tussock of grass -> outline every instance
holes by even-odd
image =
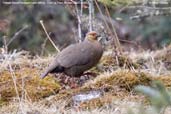
[[[99,90],[104,94],[99,98],[94,99],[84,102],[80,103],[79,108],[84,109],[93,109],[100,108],[112,104],[113,101],[120,99],[127,98],[131,101],[138,101],[136,100],[142,97],[134,92],[134,87],[138,85],[150,85],[153,80],[159,80],[164,83],[165,86],[170,87],[171,85],[171,74],[165,75],[156,72],[158,67],[155,63],[155,61],[151,62],[151,58],[157,61],[155,54],[152,56],[147,52],[148,57],[144,53],[140,55],[137,54],[136,56],[131,56],[131,52],[129,57],[123,56],[119,56],[117,62],[116,58],[110,55],[104,55],[100,62],[101,67],[102,65],[102,70],[99,70],[97,67],[91,70],[93,72],[97,72],[98,76],[95,78],[87,82],[81,87],[74,89],[60,90],[60,85],[55,81],[55,77],[50,76],[43,80],[39,79],[40,72],[46,67],[51,58],[43,59],[42,58],[30,59],[24,56],[26,55],[19,56],[18,58],[14,58],[14,61],[11,63],[12,59],[3,61],[4,67],[0,73],[1,78],[0,79],[0,104],[3,105],[7,103],[15,98],[22,100],[23,99],[33,103],[39,102],[42,106],[49,107],[55,105],[59,105],[59,101],[65,102],[63,108],[71,108],[73,100],[72,101],[72,96],[83,93],[93,90]],[[148,69],[142,69],[138,66],[136,70],[137,61],[143,58],[144,56],[145,63]],[[128,70],[132,68],[128,67],[131,66],[135,68],[134,70]],[[14,81],[17,84],[14,87]],[[153,66],[151,71],[150,66]],[[10,64],[12,69],[9,68]],[[117,64],[118,61],[121,64]],[[140,99],[144,101],[144,98]],[[21,62],[23,59],[23,63]],[[165,70],[161,72],[165,72]]]
[[[111,54],[112,53],[107,54],[105,53],[103,57],[101,59],[98,65],[100,67],[94,67],[92,70],[92,71],[98,73],[96,74],[100,74],[106,71],[112,70],[116,70],[121,68],[128,69],[136,69],[140,68],[140,64],[137,62],[133,62],[132,59],[131,59],[125,55],[119,55],[116,57]]]
[[[149,75],[142,72],[136,72],[132,71],[122,70],[123,71],[118,71],[110,73],[103,74],[98,77],[94,80],[93,85],[97,88],[107,85],[110,86],[117,86],[123,88],[125,88],[127,90],[132,90],[133,87],[139,84],[149,85],[149,84],[151,81],[152,80],[150,76]]]
[[[150,85],[152,79],[148,74],[135,72],[131,71],[123,70],[125,71],[118,71],[109,73],[105,73],[98,76],[95,79],[88,82],[84,84],[85,85],[79,88],[61,91],[56,95],[53,97],[49,99],[44,101],[46,103],[44,104],[52,105],[51,101],[55,101],[64,100],[64,101],[67,99],[66,107],[71,106],[72,102],[72,96],[89,91],[94,90],[98,90],[102,92],[103,93],[102,97],[83,102],[79,105],[80,108],[87,109],[87,108],[90,109],[101,107],[105,105],[105,104],[109,104],[114,100],[117,98],[122,99],[120,98],[124,98],[130,95],[129,91],[133,91],[134,86],[141,84],[146,85]],[[133,97],[132,99],[134,99]]]
[[[136,99],[142,97],[138,95],[134,92],[134,87],[136,87],[138,85],[144,85],[151,86],[152,81],[157,80],[158,80],[162,81],[168,88],[171,84],[171,76],[161,76],[157,77],[149,74],[149,73],[135,71],[125,70],[117,70],[119,71],[114,71],[110,73],[105,73],[100,75],[93,80],[90,81],[86,83],[82,87],[74,89],[66,90],[60,92],[56,95],[50,99],[46,100],[45,99],[46,104],[51,105],[51,101],[56,101],[63,100],[67,99],[66,107],[71,106],[70,104],[72,104],[72,96],[76,95],[77,94],[84,93],[88,91],[95,90],[99,90],[103,92],[103,96],[99,98],[94,99],[84,102],[82,102],[79,106],[79,108],[84,109],[90,109],[99,108],[104,106],[107,104],[111,104],[112,102],[113,101],[117,99],[122,99],[128,97],[129,97],[131,101],[138,100]],[[147,101],[143,98],[140,100],[144,100],[145,103]],[[135,94],[131,97],[130,97],[132,93]]]
[[[0,97],[1,104],[7,102],[11,101],[14,98],[18,98],[28,99],[32,101],[37,101],[45,97],[55,94],[59,91],[60,87],[60,85],[51,77],[49,77],[43,80],[42,81],[39,77],[40,74],[37,69],[33,68],[24,68],[19,70],[13,71],[4,71],[0,73],[1,76],[0,81],[0,91],[1,99]]]

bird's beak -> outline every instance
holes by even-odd
[[[97,37],[99,42],[101,42],[102,38],[99,34]]]

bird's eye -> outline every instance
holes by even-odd
[[[92,35],[95,37],[98,35],[94,34]]]

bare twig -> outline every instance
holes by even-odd
[[[17,85],[17,79],[13,69],[10,63],[9,65],[10,70],[12,81],[13,81],[14,87],[18,101],[19,101],[19,106],[22,110],[23,105],[22,107],[22,104],[19,92]],[[21,109],[22,113],[24,113],[23,109],[22,111]],[[13,55],[12,53],[11,58]],[[15,54],[15,53],[14,52],[14,54]]]
[[[110,28],[106,21],[104,16],[97,2],[97,0],[95,0],[95,3],[99,11],[102,16],[102,18],[108,30],[111,32]]]
[[[82,42],[81,33],[82,35],[81,26],[81,20],[78,9],[77,4],[76,3],[77,16],[78,22],[78,30],[79,42]]]
[[[7,43],[7,47],[16,39],[18,35],[26,29],[28,28],[28,25],[26,25],[22,28],[17,32],[16,32],[9,42]]]
[[[83,3],[84,5],[83,0],[81,0],[81,5],[80,3],[81,7],[81,11],[79,13],[78,7],[78,3],[75,1],[71,0],[71,1],[75,6],[76,13],[78,22],[78,39],[75,40],[78,42],[82,42],[83,39],[82,38],[81,23],[81,19],[83,11]]]
[[[84,15],[83,14],[83,0],[81,0],[81,9],[80,16]]]
[[[110,18],[110,23],[111,23],[114,34],[115,38],[114,37],[115,41],[114,39],[116,45],[119,49],[120,53],[122,53],[122,49],[120,44],[118,36],[116,32],[116,30],[112,22],[110,14],[108,9],[106,5],[105,6],[106,12],[108,16],[109,20]]]
[[[147,13],[139,15],[131,16],[130,19],[132,20],[143,19],[149,17],[163,15],[171,15],[171,12],[155,12],[153,13]]]
[[[43,56],[45,49],[46,44],[48,39],[46,38],[43,43],[42,45],[41,56]]]
[[[8,49],[7,42],[6,40],[7,36],[3,36],[3,40],[4,48],[4,53],[7,54],[8,53]]]
[[[20,100],[19,93],[17,85],[16,78],[14,71],[12,68],[13,67],[9,64],[10,71],[13,82],[15,91],[18,99],[20,103]]]
[[[88,0],[89,8],[89,31],[92,31],[93,29],[93,19],[94,9],[93,0]]]
[[[141,9],[154,10],[170,10],[171,8],[171,7],[154,7],[141,5],[137,5],[139,6],[128,6],[125,8],[126,10],[135,9]]]
[[[40,23],[44,30],[47,36],[47,37],[54,47],[57,51],[58,52],[60,52],[59,48],[57,47],[48,34],[46,29],[43,23],[43,20],[40,20]]]
[[[78,39],[79,37],[78,41],[81,42],[82,42],[82,40],[81,33],[82,35],[81,26],[81,19],[80,15],[77,4],[76,2],[75,5],[76,11],[78,23]]]
[[[102,18],[104,20],[104,22],[107,28],[111,34],[113,33],[108,24],[107,24],[105,16],[103,14],[97,2],[97,0],[95,0],[95,3],[101,15],[102,15]],[[117,47],[118,45],[116,43],[117,43],[117,41],[115,41],[115,38],[113,38],[115,44],[114,45]],[[110,22],[113,23],[111,22],[112,20],[111,20],[110,16],[108,16],[110,18]],[[116,30],[114,29],[115,31],[114,31],[116,33]],[[113,37],[116,37],[112,35]],[[117,34],[115,34],[117,36]],[[113,24],[112,25],[113,25]],[[118,37],[117,37],[118,38]],[[119,43],[120,44],[120,43]],[[119,45],[120,46],[120,45]],[[119,48],[120,48],[120,47]]]

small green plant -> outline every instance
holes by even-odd
[[[152,108],[152,112],[150,113],[155,114],[164,114],[166,108],[171,105],[171,97],[168,90],[167,90],[161,82],[157,81],[156,81],[152,83],[152,87],[140,85],[136,87],[135,86],[135,90],[139,92],[145,94],[143,95],[147,96],[150,101],[151,105],[150,108]],[[147,114],[147,112],[143,111],[144,112],[140,114]],[[130,114],[134,114],[131,112],[130,110]]]

